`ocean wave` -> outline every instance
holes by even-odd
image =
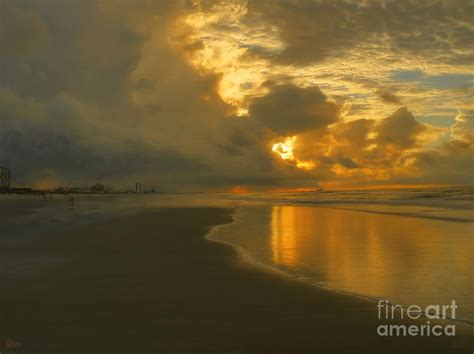
[[[240,209],[236,209],[232,215],[233,221],[227,224],[217,225],[210,229],[208,233],[203,237],[209,241],[219,243],[233,248],[242,261],[251,266],[262,271],[280,276],[289,279],[325,290],[348,296],[356,297],[369,302],[376,303],[382,300],[387,300],[389,304],[394,306],[397,305],[407,309],[410,305],[398,303],[392,300],[391,301],[384,298],[356,292],[345,289],[341,289],[329,286],[324,283],[325,282],[312,280],[311,277],[303,276],[300,274],[293,274],[287,271],[281,269],[276,266],[265,263],[254,258],[249,252],[239,245],[219,238],[219,232],[223,229],[227,228],[231,225],[242,221],[239,215]],[[457,318],[447,318],[446,321],[461,322],[474,326],[474,317],[473,319],[466,317],[459,317]]]
[[[470,222],[474,221],[474,194],[471,187],[462,189],[410,190],[356,191],[301,192],[297,193],[259,193],[244,195],[222,195],[221,197],[247,204],[256,203],[271,205],[325,206],[330,207],[344,208],[350,210],[379,214],[394,215],[442,220],[447,221]]]

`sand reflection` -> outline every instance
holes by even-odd
[[[432,302],[436,303],[450,300],[456,295],[458,303],[464,301],[458,297],[468,296],[472,280],[471,259],[472,243],[472,225],[468,223],[450,222],[418,218],[376,214],[321,207],[275,206],[271,210],[270,227],[271,231],[270,242],[272,261],[275,265],[292,270],[312,272],[322,281],[329,286],[359,293],[393,299],[406,303]]]

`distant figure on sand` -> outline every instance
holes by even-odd
[[[74,208],[74,197],[72,196],[68,198],[68,202],[69,208]]]

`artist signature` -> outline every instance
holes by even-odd
[[[12,350],[20,349],[23,347],[23,343],[21,341],[12,339],[11,338],[7,338],[5,344],[5,349]],[[1,351],[0,354],[2,354]]]

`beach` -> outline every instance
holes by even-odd
[[[378,324],[376,303],[361,298],[323,289],[274,273],[266,272],[243,261],[234,247],[207,240],[205,236],[213,226],[232,222],[233,209],[221,207],[161,207],[148,210],[49,231],[42,230],[37,237],[2,238],[0,242],[1,275],[0,296],[0,343],[15,341],[21,343],[20,348],[0,348],[1,353],[234,353],[468,353],[472,352],[472,327],[461,322],[456,323],[456,337],[379,337],[376,332]]]
[[[0,354],[295,354],[474,353],[474,105],[473,0],[0,0]]]

